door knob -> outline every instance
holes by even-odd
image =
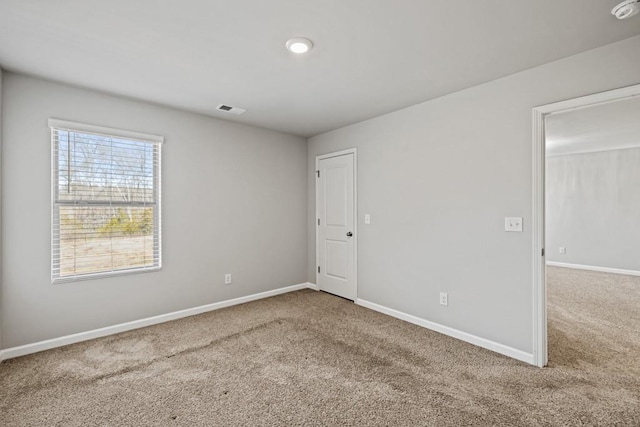
[[[346,235],[348,237],[352,237],[353,235],[353,233],[351,232],[347,232]]]

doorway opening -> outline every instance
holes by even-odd
[[[557,225],[562,223],[557,217],[547,218],[547,202],[566,210],[570,209],[569,201],[574,202],[575,198],[568,199],[566,204],[560,205],[562,197],[549,200],[547,190],[548,178],[557,179],[557,176],[547,176],[547,164],[556,163],[555,159],[548,162],[550,154],[575,154],[576,147],[569,138],[563,138],[562,134],[571,124],[571,120],[565,120],[561,126],[557,126],[557,117],[569,118],[577,116],[576,112],[587,112],[580,120],[585,129],[594,124],[587,117],[596,111],[594,107],[610,108],[615,104],[622,106],[621,102],[640,99],[640,84],[628,87],[534,108],[533,113],[533,187],[534,198],[533,203],[533,264],[534,340],[533,344],[534,356],[534,364],[541,367],[547,365],[549,360],[548,337],[548,311],[547,264],[553,265],[553,269],[570,267],[576,271],[580,269],[585,270],[607,271],[611,273],[629,274],[632,270],[624,268],[622,264],[593,268],[591,259],[597,255],[598,245],[606,246],[601,237],[593,238],[591,245],[579,243],[586,237],[585,227],[562,237],[573,245],[573,253],[564,243],[558,244],[555,233],[551,240],[547,234],[549,228],[553,231],[562,228],[563,232],[570,228],[566,223],[562,226]],[[631,147],[617,138],[613,145],[604,149],[595,145],[602,143],[595,140],[596,130],[589,136],[581,135],[584,143],[579,149],[583,152],[595,153],[604,151],[623,150]],[[573,262],[559,262],[556,255],[567,255],[576,256]],[[549,133],[553,131],[555,138],[551,148],[547,146]],[[564,274],[559,270],[552,270],[554,280]],[[584,157],[576,160],[580,162],[593,161]],[[585,212],[590,210],[584,207],[573,210]],[[618,107],[620,111],[624,111],[624,107]],[[596,177],[592,182],[599,182]],[[575,179],[569,181],[576,184]]]

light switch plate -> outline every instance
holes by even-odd
[[[522,232],[523,230],[523,218],[521,217],[505,217],[505,231],[512,232]]]
[[[369,224],[371,223],[371,219],[370,214],[365,214],[364,219],[364,223],[368,225]]]

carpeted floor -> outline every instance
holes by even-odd
[[[442,426],[483,425],[640,425],[640,278],[550,267],[548,274],[549,301],[550,367],[540,369],[366,309],[327,294],[306,290],[3,362],[0,366],[0,426],[217,426],[374,425],[397,426],[426,425]]]

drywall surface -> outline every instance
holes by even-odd
[[[1,208],[2,203],[1,190],[1,180],[2,172],[1,174],[2,156],[2,101],[3,97],[2,95],[3,71],[0,67],[0,348],[1,350],[2,336],[3,313],[2,306],[2,251],[2,238],[1,225],[2,221]]]
[[[628,149],[550,157],[546,158],[546,233],[547,261],[619,269],[640,271],[640,148]],[[566,254],[560,254],[559,247],[566,248]]]
[[[532,210],[532,107],[629,85],[640,83],[640,36],[613,44],[314,137],[309,139],[308,162],[309,217],[308,222],[309,257],[308,280],[315,283],[315,229],[314,160],[316,155],[353,147],[358,148],[358,298],[400,311],[530,353],[533,349]],[[504,232],[504,216],[524,217],[524,232]],[[448,292],[449,306],[438,305],[440,291]],[[371,225],[364,225],[364,214],[371,214]]]
[[[5,72],[4,83],[2,186],[2,264],[3,317],[2,348],[11,347],[270,290],[288,285],[306,282],[306,172],[307,146],[303,138],[214,119],[207,117]],[[52,285],[50,279],[51,153],[49,117],[165,136],[162,155],[162,203],[163,269],[158,272]],[[233,285],[224,286],[224,273],[233,273]]]

